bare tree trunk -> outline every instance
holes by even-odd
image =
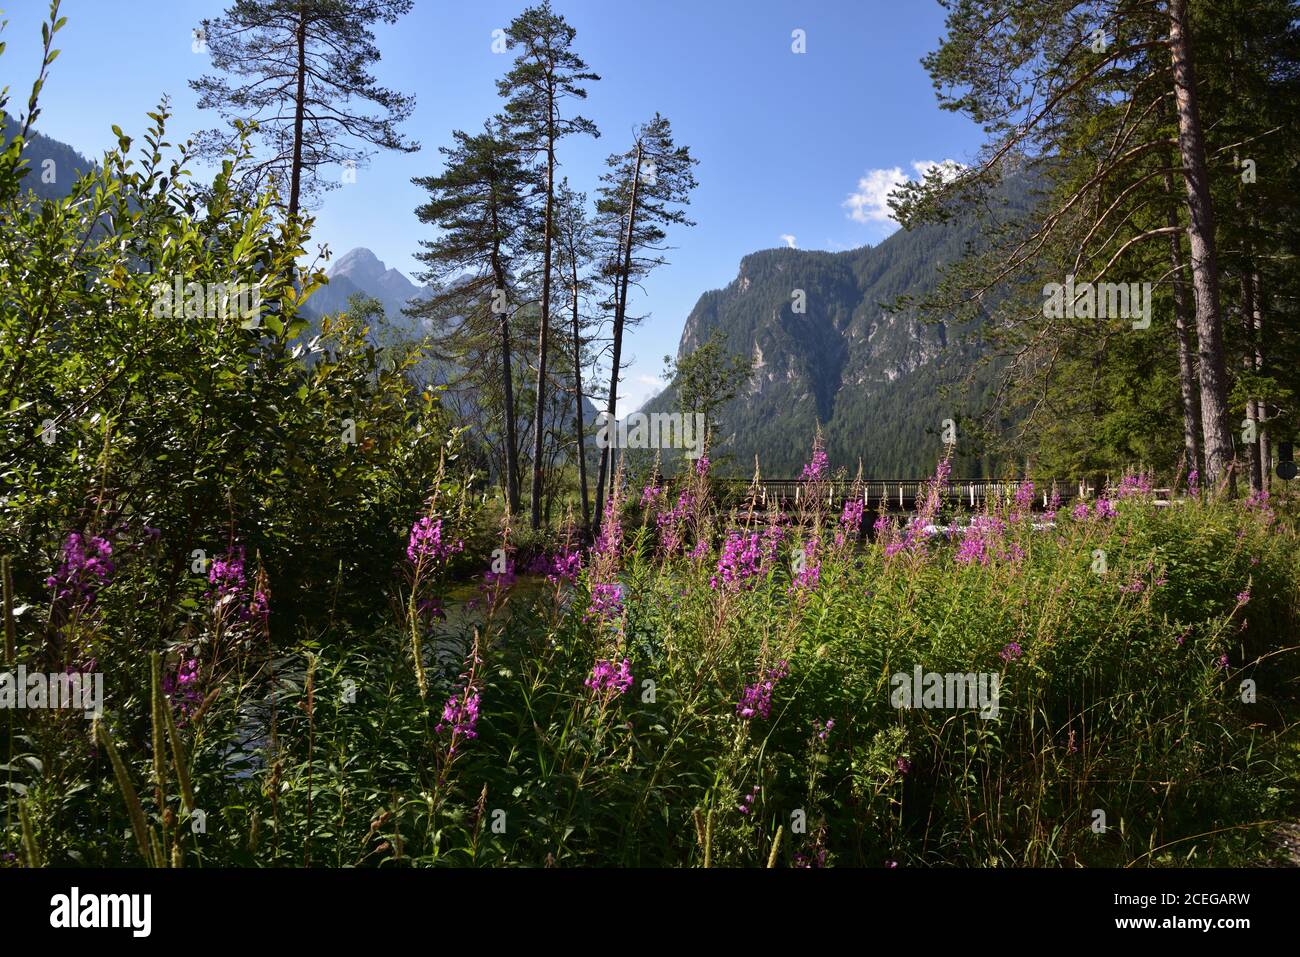
[[[617,406],[617,391],[621,358],[622,337],[627,301],[642,155],[640,142],[638,142],[631,188],[627,225],[622,251],[624,260],[618,278],[619,286],[615,299],[615,316],[613,330],[612,368],[607,411],[608,416],[607,427],[613,430]],[[614,474],[612,441],[607,443],[602,453],[597,492],[594,529],[599,529],[603,514],[607,478],[611,488]]]
[[[1253,364],[1256,372],[1262,374],[1265,368],[1265,358],[1263,350],[1264,306],[1259,272],[1252,265],[1249,277],[1252,306],[1252,314],[1250,318]],[[1257,451],[1261,472],[1261,481],[1258,490],[1269,489],[1272,465],[1271,460],[1271,449],[1268,437],[1266,422],[1268,417],[1267,402],[1255,399],[1255,413],[1257,425]]]
[[[1183,415],[1184,446],[1187,471],[1200,471],[1202,466],[1201,437],[1202,426],[1197,377],[1189,327],[1189,306],[1185,284],[1185,266],[1183,261],[1180,236],[1174,231],[1169,237],[1171,260],[1173,299],[1178,356],[1180,393]],[[1164,177],[1165,190],[1169,198],[1167,224],[1175,229],[1179,225],[1175,201],[1172,175],[1167,172]]]
[[[1233,450],[1227,408],[1227,378],[1223,342],[1214,218],[1206,165],[1204,141],[1198,112],[1186,0],[1170,0],[1170,44],[1178,125],[1178,140],[1187,194],[1189,244],[1197,331],[1201,409],[1207,482],[1216,485],[1226,479],[1233,484]]]
[[[1258,308],[1254,298],[1253,270],[1248,246],[1245,270],[1241,278],[1241,311],[1247,346],[1243,362],[1246,370],[1252,372],[1256,369],[1257,347],[1255,343],[1255,326]],[[1251,490],[1257,492],[1263,490],[1263,479],[1260,444],[1259,403],[1255,397],[1249,397],[1246,406],[1246,419],[1253,432],[1254,442],[1247,443],[1246,452]]]
[[[571,257],[572,266],[574,375],[576,406],[576,426],[577,454],[583,522],[584,529],[591,528],[591,521],[585,451],[585,432],[582,381],[582,357],[580,323],[579,286],[576,261]]]
[[[508,511],[513,515],[519,511],[519,482],[517,456],[516,415],[513,388],[513,377],[509,322],[509,304],[503,304],[500,313],[500,323],[505,433],[505,466],[504,485]],[[505,276],[498,250],[494,248],[491,259],[496,289],[504,292],[506,288]],[[496,235],[500,235],[494,209],[493,214],[493,225]],[[499,298],[495,293],[492,298],[493,308],[498,304]]]
[[[291,219],[298,214],[300,202],[301,178],[306,89],[306,39],[307,19],[306,4],[299,3],[298,10],[299,16],[296,37],[296,45],[297,55],[293,157],[290,175],[290,190],[288,214]]]
[[[548,128],[546,196],[544,218],[541,318],[538,342],[538,375],[537,382],[530,519],[533,530],[540,528],[543,473],[542,459],[544,436],[544,418],[543,414],[547,371],[547,351],[549,331],[552,255],[551,245],[554,191],[553,184],[555,157],[554,106],[548,103],[550,110]]]

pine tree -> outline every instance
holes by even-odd
[[[515,258],[521,244],[526,212],[526,195],[532,181],[503,130],[489,123],[479,135],[454,131],[455,146],[440,148],[447,159],[443,174],[412,179],[413,183],[429,191],[429,200],[415,210],[419,220],[442,230],[436,239],[421,241],[424,251],[416,257],[431,268],[419,278],[444,284],[439,294],[407,310],[413,316],[436,316],[463,309],[452,333],[460,342],[456,350],[462,358],[474,348],[472,344],[494,336],[498,344],[498,375],[502,401],[503,449],[502,486],[511,512],[519,510],[517,420],[511,334],[512,307],[520,300],[512,295]],[[485,371],[470,362],[469,367],[478,375]]]
[[[632,146],[625,152],[611,155],[607,161],[609,169],[602,177],[597,210],[606,256],[603,273],[611,288],[610,305],[613,311],[610,382],[606,414],[611,425],[616,417],[623,335],[627,324],[636,320],[627,311],[630,285],[667,261],[662,254],[667,225],[694,225],[680,207],[688,203],[690,193],[696,184],[692,169],[697,163],[686,146],[675,146],[669,121],[657,112],[652,120],[636,129]],[[603,449],[596,495],[595,521],[598,528],[603,511],[607,482],[613,479],[613,448]]]
[[[585,213],[586,195],[572,191],[566,178],[561,184],[556,196],[555,230],[558,274],[566,289],[571,319],[571,356],[573,375],[575,451],[579,475],[579,487],[584,528],[591,528],[590,499],[587,474],[586,429],[584,418],[586,396],[583,387],[583,367],[587,360],[588,346],[587,323],[582,306],[595,285],[587,271],[596,254],[594,230]]]
[[[1112,377],[1122,369],[1151,372],[1144,429],[1164,428],[1165,383],[1179,381],[1183,421],[1185,457],[1194,468],[1197,450],[1187,436],[1198,416],[1208,481],[1232,482],[1235,459],[1228,402],[1231,385],[1221,290],[1225,273],[1215,238],[1227,214],[1218,184],[1226,159],[1223,146],[1208,143],[1198,100],[1207,94],[1194,62],[1216,32],[1209,5],[1194,23],[1185,0],[1160,5],[1126,0],[1082,3],[1075,0],[970,0],[950,7],[948,35],[926,62],[945,108],[965,113],[982,124],[991,138],[980,162],[952,183],[938,174],[902,195],[895,209],[909,225],[980,208],[1001,176],[1030,174],[1047,184],[1040,206],[987,257],[971,257],[945,281],[946,304],[972,318],[985,315],[1009,379],[1019,382],[1021,431],[1080,433],[1083,418],[1096,427],[1086,438],[1095,459],[1124,447],[1118,423],[1134,409],[1117,400],[1128,380]],[[1035,288],[1065,271],[1091,281],[1154,277],[1162,302],[1168,289],[1180,359],[1167,365],[1159,346],[1128,334],[1122,324],[1094,315],[1046,318]],[[1194,320],[1197,363],[1190,363],[1188,317]],[[1072,422],[1043,421],[1064,412]],[[1180,234],[1186,234],[1189,256],[1182,255]]]
[[[582,116],[564,116],[563,108],[565,100],[586,98],[583,82],[600,80],[571,49],[577,32],[546,2],[528,9],[514,19],[506,31],[507,47],[521,49],[510,72],[498,84],[499,93],[507,100],[504,116],[518,149],[537,159],[543,170],[541,255],[542,259],[540,328],[538,334],[536,403],[530,507],[531,526],[535,529],[540,526],[543,473],[543,411],[546,403],[553,267],[556,149],[558,140],[575,133],[599,136],[595,124]]]
[[[219,18],[203,21],[200,35],[210,53],[214,69],[239,79],[210,74],[189,82],[202,109],[215,109],[232,124],[232,131],[210,130],[198,136],[198,153],[214,159],[225,155],[238,137],[238,126],[254,121],[267,152],[247,173],[245,184],[255,190],[271,175],[288,182],[288,214],[296,217],[303,200],[338,185],[322,178],[322,167],[337,164],[364,165],[370,155],[363,146],[348,146],[349,141],[405,152],[416,152],[420,144],[404,139],[396,127],[414,112],[415,98],[383,87],[368,70],[381,58],[371,27],[379,22],[392,24],[411,9],[413,0],[236,0]],[[375,116],[352,107],[354,101],[373,104],[381,112]]]

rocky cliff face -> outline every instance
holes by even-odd
[[[940,392],[971,369],[977,354],[958,329],[920,322],[912,310],[892,311],[886,307],[903,294],[918,294],[933,288],[941,265],[957,257],[965,242],[978,239],[973,227],[957,224],[896,233],[877,246],[836,253],[778,248],[745,255],[735,279],[725,288],[704,293],[686,320],[678,357],[690,352],[721,328],[731,351],[752,357],[755,372],[749,388],[719,413],[735,472],[750,473],[756,455],[765,474],[794,475],[807,460],[815,428],[823,427],[831,463],[855,471],[860,458],[868,477],[920,476],[932,470],[939,452],[942,420],[956,415],[955,396],[946,399]],[[672,410],[675,397],[670,389],[647,405],[646,411]]]

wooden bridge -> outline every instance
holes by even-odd
[[[788,509],[811,504],[810,497],[816,495],[830,508],[840,508],[849,498],[862,499],[866,512],[915,511],[918,498],[924,498],[931,478],[870,479],[859,482],[848,480],[824,480],[814,483],[798,478],[760,479],[756,485],[752,480],[733,478],[718,478],[711,481],[716,495],[727,504],[748,504],[752,494],[758,507]],[[945,484],[945,501],[950,506],[962,506],[974,510],[1013,499],[1021,483],[983,478],[949,478]],[[1054,484],[1062,505],[1080,498],[1092,498],[1096,491],[1084,482],[1034,479],[1034,509],[1040,511],[1048,509]]]

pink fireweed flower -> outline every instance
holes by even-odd
[[[1060,493],[1054,482],[1052,488],[1048,501],[1047,509],[1044,514],[1044,521],[1049,523],[1054,522],[1058,511],[1062,503]]]
[[[1014,542],[1009,545],[1004,540],[1006,525],[999,517],[986,514],[972,516],[969,525],[962,530],[960,541],[953,560],[961,564],[986,566],[995,561],[1006,561],[1014,564],[1023,557],[1023,551]]]
[[[1237,594],[1236,598],[1238,605],[1245,605],[1251,600],[1251,591],[1248,589]]]
[[[517,581],[516,565],[513,559],[507,557],[502,570],[498,572],[492,565],[484,572],[482,590],[489,592],[507,589],[513,586]]]
[[[687,518],[694,510],[694,497],[689,490],[683,490],[678,497],[676,505],[667,510],[661,510],[656,516],[656,526],[659,533],[661,546],[669,554],[674,554],[683,546]]]
[[[811,539],[804,547],[802,552],[804,560],[802,569],[794,574],[791,586],[788,591],[792,594],[800,591],[813,590],[817,587],[820,579],[820,562],[817,556],[817,539]]]
[[[561,580],[570,584],[576,581],[582,567],[582,553],[574,548],[573,550],[563,550],[555,554],[550,561],[550,568],[547,574],[547,580],[553,584],[558,584]]]
[[[589,608],[586,614],[587,620],[598,620],[604,622],[612,622],[622,617],[624,612],[623,597],[623,586],[618,583],[594,583],[591,587],[591,599]]]
[[[174,672],[164,674],[162,680],[162,691],[170,701],[182,720],[188,719],[201,703],[202,695],[199,689],[199,663],[197,658],[182,656]]]
[[[1153,490],[1153,480],[1151,476],[1142,472],[1135,473],[1127,472],[1122,476],[1120,485],[1116,492],[1116,496],[1119,500],[1135,497],[1147,497],[1151,495]]]
[[[67,535],[62,548],[63,561],[55,572],[46,578],[46,586],[55,590],[56,600],[85,605],[92,604],[99,590],[108,583],[115,569],[111,557],[114,549],[108,539],[98,536],[86,537],[76,531]]]
[[[1190,495],[1195,496],[1199,495],[1199,471],[1193,468],[1189,473],[1187,479],[1187,490]]]
[[[910,772],[912,765],[911,761],[906,756],[900,756],[896,761],[896,767],[899,772],[904,775],[908,774]]]
[[[748,815],[752,812],[754,803],[758,795],[761,791],[761,786],[755,785],[748,794],[742,797],[742,801],[738,808],[739,812],[743,815]]]
[[[1008,663],[1019,658],[1022,654],[1022,650],[1021,645],[1017,642],[1013,641],[1006,644],[1003,649],[999,652],[999,656],[1004,662]]]
[[[918,502],[916,516],[909,524],[922,529],[934,523],[942,504],[944,495],[947,488],[952,467],[951,458],[945,457],[937,464],[935,474],[925,485],[923,498]]]
[[[816,848],[806,855],[803,851],[795,852],[793,859],[793,867],[801,869],[807,869],[824,868],[827,858],[827,848]]]
[[[651,506],[656,502],[664,490],[663,488],[653,483],[644,486],[640,503],[642,507]]]
[[[1094,507],[1094,511],[1097,517],[1104,519],[1113,518],[1118,514],[1113,504],[1109,499],[1103,497],[1097,499]]]
[[[761,536],[757,533],[751,533],[747,536],[735,531],[729,533],[716,567],[716,572],[710,581],[710,587],[716,590],[721,588],[733,591],[752,588],[756,578],[766,572],[775,558],[783,533],[779,527],[772,526]]]
[[[695,467],[695,475],[702,477],[707,476],[710,468],[710,461],[706,455],[701,455],[697,461]]]
[[[621,552],[622,536],[622,528],[619,512],[619,497],[617,487],[615,493],[606,500],[599,535],[592,549],[593,556],[604,557],[616,563]]]
[[[1034,500],[1035,483],[1028,480],[1017,484],[1014,496],[1014,506],[1016,514],[1032,511]]]
[[[708,542],[702,539],[696,543],[689,556],[693,562],[699,561],[707,556],[709,549]]]
[[[835,547],[839,549],[844,547],[847,543],[858,538],[861,528],[866,504],[860,499],[854,498],[845,502],[843,507],[835,537]]]
[[[814,721],[813,726],[815,732],[818,740],[825,741],[834,726],[834,719],[828,718],[824,723],[820,721]]]
[[[243,546],[236,546],[224,555],[212,560],[209,570],[209,582],[211,586],[206,596],[215,603],[217,609],[233,608],[238,620],[244,622],[266,621],[269,613],[269,596],[265,590],[258,588],[249,594],[245,565],[245,551]]]
[[[453,694],[447,701],[443,708],[442,719],[435,727],[435,734],[440,734],[447,729],[450,734],[448,749],[448,756],[454,756],[462,739],[473,739],[478,737],[476,727],[480,714],[481,693],[471,685],[467,684],[463,689]]]
[[[1250,494],[1241,502],[1246,510],[1256,512],[1265,520],[1265,524],[1271,524],[1274,514],[1269,504],[1269,492],[1261,490]]]
[[[209,581],[217,598],[231,594],[238,594],[246,588],[246,579],[244,567],[245,561],[244,549],[241,545],[227,554],[213,560],[209,570]]]
[[[1089,512],[1089,507],[1086,501],[1079,501],[1071,511],[1071,517],[1076,521],[1084,521],[1088,518]]]
[[[741,698],[736,707],[737,714],[742,718],[750,719],[757,715],[765,719],[770,716],[773,693],[778,682],[789,674],[788,662],[782,660],[773,669],[768,669],[762,679],[744,688]]]
[[[633,681],[629,659],[625,658],[617,666],[611,661],[602,659],[597,661],[592,670],[591,676],[584,682],[585,686],[593,691],[606,703],[628,691]]]
[[[826,475],[828,468],[828,456],[823,449],[815,447],[810,462],[804,466],[800,477],[805,481],[816,481],[821,479]]]
[[[435,562],[444,562],[454,554],[463,550],[463,542],[459,540],[452,542],[443,538],[443,519],[424,516],[412,527],[408,542],[407,555],[411,564],[418,564],[422,561]]]

